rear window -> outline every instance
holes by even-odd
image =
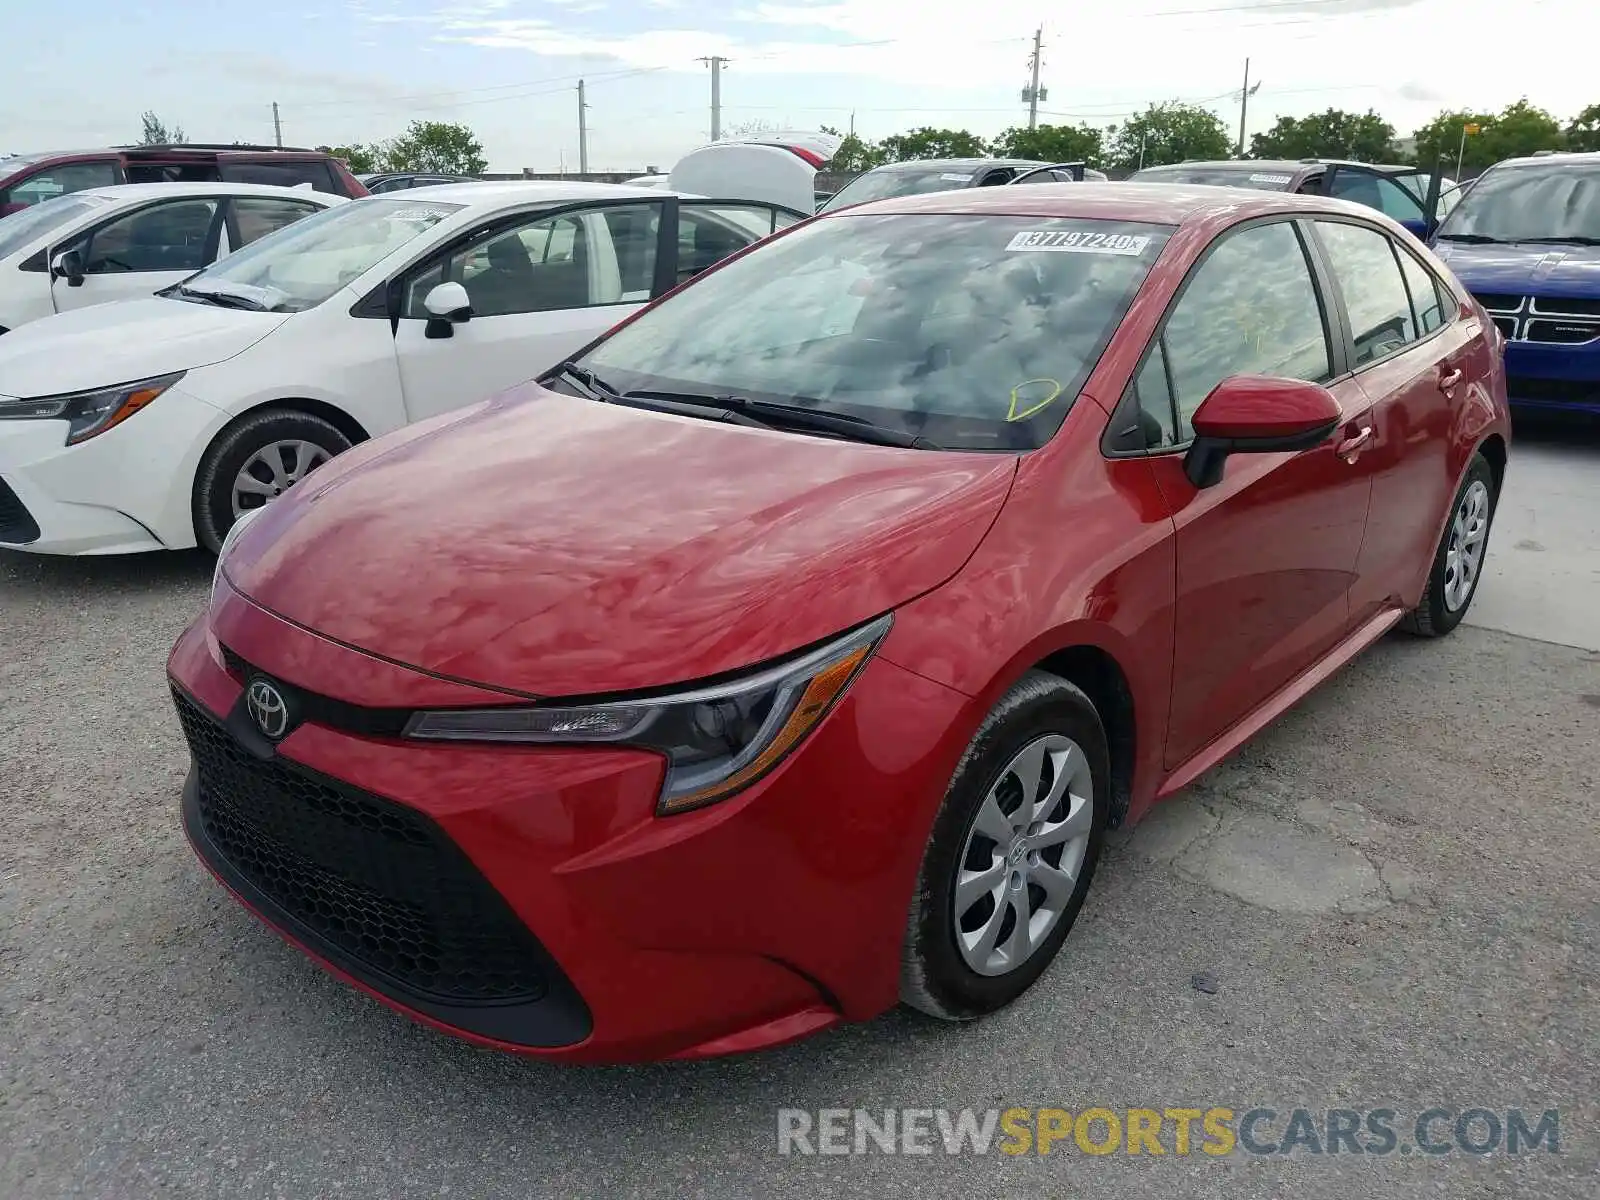
[[[935,167],[924,169],[902,169],[869,171],[852,181],[839,191],[826,203],[821,211],[832,211],[840,208],[894,197],[950,190],[971,186],[978,171],[976,167]]]
[[[224,160],[219,167],[222,181],[292,187],[309,184],[314,190],[327,193],[339,193],[328,165],[325,161],[274,161],[269,163],[233,162]]]
[[[1192,167],[1154,168],[1138,172],[1129,177],[1129,182],[1142,182],[1240,187],[1260,190],[1287,191],[1293,181],[1294,175],[1288,171],[1264,167],[1197,166]]]
[[[926,437],[945,448],[1012,450],[1034,449],[1055,434],[1172,230],[1142,223],[1059,218],[911,214],[843,216],[797,229],[706,275],[615,333],[586,360],[612,386],[741,395],[858,416]]]

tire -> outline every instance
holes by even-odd
[[[1055,958],[1079,912],[1093,876],[1108,819],[1111,784],[1107,737],[1090,698],[1065,679],[1032,670],[1007,692],[983,722],[958,765],[934,823],[910,909],[903,950],[901,1000],[909,1006],[944,1020],[970,1020],[1006,1006],[1031,986]],[[1066,782],[1066,794],[1043,813],[1042,839],[1070,833],[1064,841],[1035,850],[1028,832],[1039,825],[1022,822],[1023,838],[1006,845],[985,833],[999,816],[1014,828],[1027,803],[1016,766],[1023,753],[1040,748],[1040,795],[1049,803],[1046,784]],[[1020,927],[1015,903],[1025,897],[1038,926],[1032,948],[1011,940]],[[957,873],[980,875],[957,907]],[[1063,868],[1075,861],[1075,869],[1047,875],[1043,868]],[[1048,907],[1055,912],[1051,923],[1036,920]],[[984,934],[994,934],[992,949],[984,949]],[[989,813],[991,792],[999,798]],[[997,885],[987,882],[998,871]]]
[[[209,447],[197,471],[192,502],[196,538],[200,545],[215,555],[235,520],[234,501],[236,487],[248,463],[255,480],[265,491],[258,496],[262,504],[325,461],[352,446],[349,438],[328,421],[303,412],[280,408],[253,410],[223,430]],[[277,453],[276,460],[282,470],[277,478],[257,456],[272,456],[278,446],[287,447]],[[257,493],[246,492],[245,499],[255,500]]]
[[[1466,615],[1481,579],[1497,500],[1493,470],[1481,453],[1475,453],[1452,503],[1450,518],[1438,546],[1419,605],[1404,617],[1399,627],[1419,637],[1438,637],[1450,633]],[[1474,545],[1477,555],[1463,586],[1457,575],[1470,560],[1460,555],[1460,543],[1473,534],[1475,521],[1477,536]]]

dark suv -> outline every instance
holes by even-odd
[[[219,181],[294,186],[310,185],[314,190],[354,198],[368,193],[342,162],[316,150],[246,145],[205,145],[185,144],[42,153],[0,159],[0,217],[18,211],[42,200],[90,188],[126,183]]]

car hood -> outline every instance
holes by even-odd
[[[0,337],[0,394],[28,397],[91,389],[209,365],[237,355],[278,327],[290,314],[255,313],[155,297],[92,306],[33,321]]]
[[[1600,296],[1600,247],[1569,245],[1517,243],[1498,245],[1477,245],[1442,241],[1433,246],[1434,253],[1445,262],[1470,291],[1497,294],[1563,296]]]
[[[230,584],[262,607],[336,641],[434,673],[529,695],[586,695],[665,686],[747,668],[839,633],[940,585],[965,563],[997,515],[1015,475],[1015,456],[902,450],[651,413],[562,396],[527,385],[418,435],[409,429],[337,460],[262,512],[240,536],[223,565]]]

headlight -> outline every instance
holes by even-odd
[[[886,615],[793,660],[731,682],[658,697],[575,706],[538,706],[420,712],[407,723],[406,736],[417,739],[557,744],[619,744],[655,750],[667,757],[668,769],[657,811],[663,814],[682,812],[727,798],[769,772],[816,727],[860,671],[892,623]]]
[[[69,424],[66,445],[76,444],[114,427],[144,408],[181,379],[186,372],[180,372],[92,391],[44,397],[0,401],[0,419],[66,419]]]
[[[221,576],[223,563],[230,549],[248,523],[256,517],[263,509],[264,505],[246,511],[237,517],[225,536],[219,548],[213,574],[212,593],[214,594],[217,583]]]

